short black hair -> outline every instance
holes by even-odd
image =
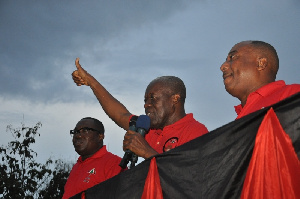
[[[268,43],[263,41],[253,40],[252,42],[251,40],[251,45],[256,49],[263,55],[266,55],[271,61],[272,59],[273,64],[271,69],[273,78],[275,79],[278,71],[279,69],[279,58],[276,50],[272,45]]]
[[[184,83],[179,77],[173,76],[160,76],[162,77],[158,77],[150,82],[148,86],[148,88],[151,84],[159,82],[164,84],[163,85],[169,88],[173,95],[174,94],[178,94],[180,95],[180,99],[184,104],[186,97],[186,88]]]
[[[89,117],[84,117],[86,118],[82,118],[81,120],[88,119],[93,120],[96,125],[99,129],[99,132],[104,134],[105,131],[104,126],[102,122],[95,118]]]
[[[266,42],[262,41],[254,40],[255,41],[251,41],[251,44],[255,46],[257,48],[262,50],[260,51],[265,51],[271,53],[271,54],[276,61],[276,64],[279,65],[279,59],[276,49],[270,44]]]

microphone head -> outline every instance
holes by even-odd
[[[150,126],[150,120],[149,116],[145,115],[140,115],[137,120],[136,123],[136,128],[142,128],[146,130],[147,131],[149,130]]]

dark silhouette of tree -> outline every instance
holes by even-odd
[[[72,163],[68,163],[64,162],[60,159],[58,160],[56,160],[55,163],[56,165],[52,174],[52,176],[47,185],[44,189],[40,191],[39,196],[45,199],[58,198],[62,198],[64,191],[64,186],[68,178],[68,177],[73,165]]]
[[[24,198],[28,199],[35,198],[45,198],[44,195],[50,196],[47,198],[60,198],[63,194],[63,187],[69,174],[71,167],[59,160],[53,161],[50,157],[44,165],[35,161],[37,153],[31,149],[31,144],[35,143],[35,137],[40,135],[37,130],[43,125],[39,122],[33,127],[26,127],[23,123],[21,128],[14,129],[11,125],[7,126],[6,132],[10,132],[15,139],[7,144],[9,145],[0,147],[0,156],[1,160],[0,169],[0,198],[15,198],[13,199]]]

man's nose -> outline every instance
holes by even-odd
[[[146,102],[145,100],[144,107],[145,109],[150,106],[151,106],[151,104],[149,100],[147,100]]]
[[[221,65],[220,70],[223,72],[229,68],[227,67],[229,67],[227,62],[226,61]]]
[[[74,139],[74,137],[77,138],[81,138],[82,137],[82,133],[80,132],[78,132],[74,134],[73,137]]]

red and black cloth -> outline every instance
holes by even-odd
[[[154,159],[146,160],[135,167],[120,174],[87,190],[85,194],[86,198],[128,198],[132,199],[151,198],[154,190],[160,195],[160,188],[164,199],[198,198],[202,199],[255,198],[300,198],[299,192],[300,182],[300,165],[299,161],[300,155],[300,92],[272,106],[272,109],[267,107],[221,127],[211,132],[162,154],[157,155]],[[156,183],[149,187],[154,178]],[[73,198],[81,198],[79,194]],[[150,161],[152,166],[149,171]],[[157,181],[159,175],[160,182]]]

